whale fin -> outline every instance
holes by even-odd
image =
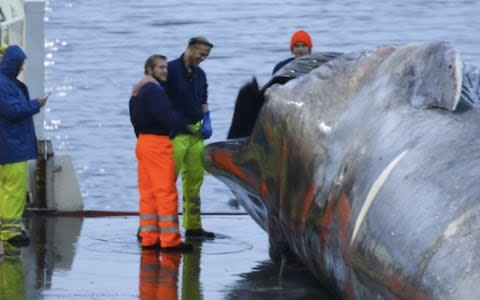
[[[451,44],[443,42],[429,44],[424,47],[419,47],[416,54],[417,59],[414,61],[413,72],[413,82],[412,86],[413,90],[410,102],[411,106],[415,108],[420,108],[439,107],[450,111],[454,111],[460,99],[462,84],[462,64],[457,51]]]

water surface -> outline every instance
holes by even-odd
[[[249,0],[235,1],[111,0],[48,0],[46,11],[46,89],[53,91],[46,110],[46,136],[53,141],[55,153],[66,152],[72,155],[86,209],[137,210],[136,163],[134,152],[135,137],[128,118],[128,103],[131,87],[142,75],[145,58],[154,53],[166,54],[170,60],[178,57],[185,48],[188,38],[199,34],[207,36],[215,45],[210,58],[201,65],[207,73],[209,85],[209,100],[214,131],[213,136],[208,142],[223,140],[228,130],[237,91],[247,81],[256,75],[261,85],[268,81],[273,65],[289,56],[289,38],[293,31],[303,28],[311,33],[315,50],[348,52],[388,44],[400,46],[413,42],[439,40],[449,41],[458,48],[463,59],[480,67],[479,41],[480,7],[475,1],[333,1],[306,0],[298,1]],[[230,191],[219,181],[207,174],[202,190],[203,210],[208,211],[231,211],[228,201],[232,198]]]

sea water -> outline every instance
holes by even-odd
[[[225,140],[230,123],[236,96],[240,87],[255,76],[261,85],[268,81],[274,65],[289,56],[289,38],[295,30],[303,28],[311,34],[315,51],[333,51],[348,52],[389,44],[400,46],[414,42],[440,40],[449,41],[457,47],[462,58],[469,63],[480,66],[480,34],[480,6],[474,1],[428,1],[416,0],[394,1],[323,1],[319,0],[277,1],[244,0],[240,1],[196,0],[185,1],[171,0],[77,0],[47,0],[46,5],[45,23],[46,67],[46,89],[53,92],[46,106],[45,121],[45,135],[52,140],[55,153],[69,153],[72,157],[86,209],[111,210],[138,210],[136,163],[134,152],[135,138],[129,119],[128,104],[132,86],[143,74],[143,65],[146,58],[153,53],[165,54],[169,59],[176,59],[183,52],[190,37],[204,34],[215,45],[209,58],[201,64],[208,77],[209,104],[213,126],[213,137],[206,142]],[[236,210],[229,205],[232,194],[224,184],[207,174],[201,193],[204,211],[215,212]]]

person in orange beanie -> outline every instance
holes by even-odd
[[[272,72],[272,75],[284,66],[290,62],[295,59],[311,53],[313,46],[312,40],[308,32],[302,30],[298,30],[292,34],[290,42],[290,50],[294,57],[291,57],[278,63],[274,68]]]

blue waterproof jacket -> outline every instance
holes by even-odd
[[[176,111],[180,113],[185,120],[190,124],[194,124],[203,119],[203,113],[201,105],[207,103],[207,81],[205,72],[200,67],[193,67],[190,73],[185,67],[182,54],[180,57],[172,61],[168,62],[168,76],[167,81],[164,85],[167,93],[173,104]]]
[[[141,133],[145,134],[166,135],[172,137],[178,132],[188,132],[185,121],[179,116],[177,112],[173,110],[171,102],[161,85],[154,83],[147,83],[139,90],[137,95],[130,98],[129,107],[130,119],[137,137]]]
[[[40,105],[37,99],[30,101],[27,86],[17,79],[21,65],[26,58],[25,54],[19,46],[11,45],[6,50],[0,62],[0,164],[13,163],[37,158],[37,148],[35,130],[32,116],[40,111]]]

